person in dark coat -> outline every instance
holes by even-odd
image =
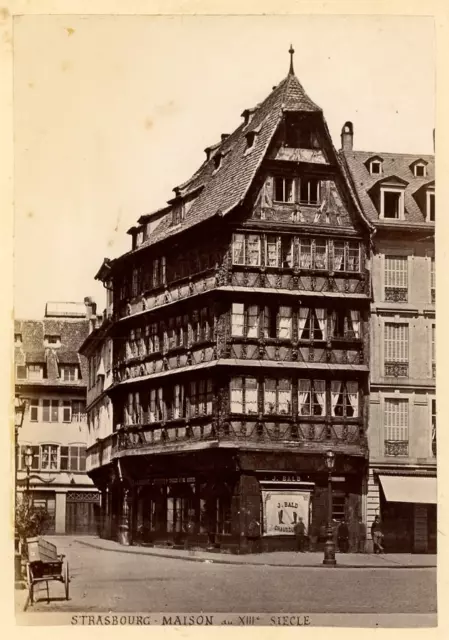
[[[348,552],[349,540],[349,531],[348,526],[344,519],[343,519],[340,524],[338,528],[338,547],[341,552],[346,553]]]
[[[371,529],[371,533],[373,541],[374,553],[376,554],[385,552],[382,544],[383,534],[379,516],[375,516],[375,519],[372,525]]]
[[[300,516],[298,520],[294,526],[294,532],[296,539],[297,552],[303,552],[304,550],[305,534],[306,532],[304,523],[302,518]]]

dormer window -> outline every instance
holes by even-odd
[[[14,336],[14,340],[15,346],[21,346],[22,344],[22,334],[20,333],[15,333]]]
[[[223,154],[220,152],[219,152],[214,155],[213,160],[214,167],[214,171],[218,171],[218,170],[220,167],[222,162]]]
[[[426,203],[426,220],[430,222],[435,222],[435,194],[433,190],[428,190],[427,192]]]
[[[79,370],[77,365],[64,365],[60,367],[60,378],[64,381],[69,382],[73,382],[79,380]]]
[[[251,131],[246,134],[247,148],[247,150],[252,149],[254,145],[256,133],[253,131]]]
[[[426,175],[426,168],[425,166],[421,164],[417,164],[414,168],[414,173],[415,177],[425,177]]]
[[[381,191],[381,217],[388,219],[395,219],[399,220],[404,218],[404,193],[402,189],[382,188]]]
[[[143,228],[140,228],[136,235],[136,247],[138,247],[142,245],[144,241],[144,232]]]
[[[60,335],[45,335],[44,340],[45,346],[50,348],[54,348],[62,346],[61,345],[61,339]]]
[[[414,161],[410,166],[410,168],[414,176],[419,178],[426,177],[427,175],[427,162],[421,159]]]
[[[370,164],[370,171],[371,175],[381,175],[382,171],[382,165],[380,161],[378,160],[372,160]]]
[[[180,203],[175,205],[172,212],[172,221],[173,225],[177,225],[181,223],[184,218],[185,209],[184,208],[184,203]]]

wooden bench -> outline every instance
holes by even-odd
[[[65,556],[57,553],[57,546],[41,537],[27,538],[28,553],[27,574],[30,604],[33,604],[34,594],[34,585],[40,582],[46,582],[47,590],[47,601],[50,602],[49,591],[49,581],[54,580],[62,582],[65,586],[65,591],[66,599],[69,600],[69,568],[68,563],[64,561]]]

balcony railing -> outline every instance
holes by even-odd
[[[395,287],[385,287],[385,301],[390,302],[407,302],[408,298],[408,292],[407,288]]]
[[[409,363],[391,362],[385,362],[385,376],[398,378],[399,377],[409,377]]]
[[[387,441],[387,439],[384,443],[385,456],[400,457],[402,456],[407,457],[409,454],[409,441]]]

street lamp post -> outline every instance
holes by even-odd
[[[335,464],[335,453],[329,450],[326,453],[325,461],[328,472],[328,516],[327,539],[325,543],[323,564],[329,566],[336,566],[335,551],[335,547],[332,524],[332,474]]]
[[[18,477],[19,455],[19,430],[22,426],[23,422],[26,404],[19,396],[16,396],[14,405],[15,411],[15,453],[14,476],[14,510],[17,506],[17,489]],[[15,579],[17,583],[22,579],[21,569],[21,556],[19,546],[19,538],[15,527],[15,535],[14,539],[15,545],[14,552],[15,550]]]

